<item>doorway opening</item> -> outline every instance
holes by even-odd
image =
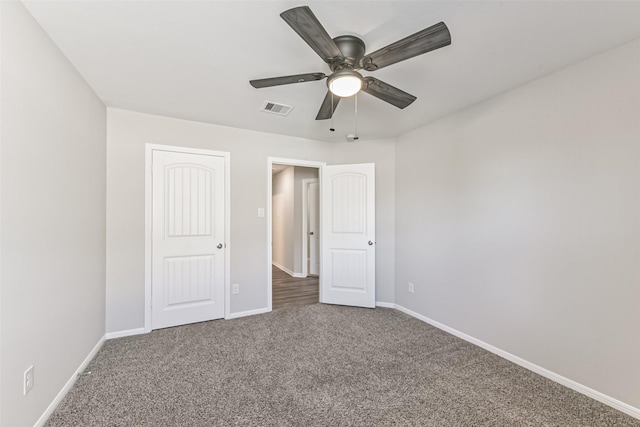
[[[278,249],[273,240],[274,213],[272,205],[274,197],[273,184],[273,165],[293,166],[318,169],[319,217],[318,235],[319,257],[319,289],[318,302],[342,305],[375,308],[375,164],[371,163],[330,165],[320,162],[273,158],[269,157],[267,162],[268,204],[266,223],[268,228],[267,251],[267,303],[268,311],[273,310],[273,270],[274,260],[278,262],[274,254]],[[294,267],[289,274],[293,279],[296,272]],[[302,236],[294,242],[302,242]],[[293,216],[288,220],[293,223]],[[299,226],[293,230],[300,230]]]
[[[320,280],[320,188],[320,170],[324,163],[316,162],[269,158],[269,228],[270,232],[269,247],[269,307],[273,310],[317,303],[321,300],[319,294]]]

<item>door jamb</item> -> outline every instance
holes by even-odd
[[[322,230],[322,175],[324,166],[326,166],[326,162],[293,159],[273,157],[267,157],[267,204],[266,217],[268,238],[267,241],[267,311],[272,311],[272,172],[273,164],[279,164],[304,167],[312,167],[318,169],[319,196],[319,230]],[[320,295],[319,300],[322,301],[322,275],[320,275],[319,291]],[[322,233],[319,231],[319,236],[320,247],[322,247]],[[322,265],[322,250],[319,256],[320,268]]]
[[[152,328],[151,310],[152,242],[152,155],[154,150],[176,152],[180,153],[210,155],[224,158],[225,170],[225,234],[224,238],[225,244],[224,307],[224,318],[228,320],[230,313],[230,250],[231,246],[230,225],[230,153],[226,152],[202,149],[146,143],[145,148],[145,291],[144,314],[144,333],[151,332]]]
[[[307,248],[308,246],[308,225],[307,221],[308,213],[308,185],[315,182],[319,184],[319,179],[317,178],[302,179],[302,257],[303,263],[302,270],[302,274],[305,278],[309,275],[308,256],[309,256]],[[317,207],[319,209],[319,203]],[[318,217],[320,212],[318,211]]]

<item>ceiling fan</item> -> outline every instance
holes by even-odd
[[[358,37],[351,35],[342,35],[332,39],[308,6],[302,6],[287,10],[280,15],[293,29],[328,65],[331,71],[330,76],[320,72],[254,80],[249,81],[253,87],[258,88],[320,80],[327,78],[328,91],[315,120],[322,120],[331,118],[341,98],[352,96],[361,90],[399,108],[403,109],[415,101],[416,97],[382,81],[370,76],[363,77],[357,70],[373,71],[451,44],[451,37],[447,26],[442,22],[434,25],[369,54],[365,54],[365,43]]]

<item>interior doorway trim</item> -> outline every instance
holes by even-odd
[[[278,164],[294,166],[318,168],[319,193],[322,194],[322,186],[321,188],[323,166],[326,166],[326,162],[273,157],[268,157],[267,160],[267,219],[266,217],[268,237],[267,242],[267,311],[272,311],[272,231],[272,172],[273,164]],[[320,204],[319,208],[320,216],[319,221],[320,231],[322,228],[322,207]],[[322,232],[319,233],[320,245],[322,245]],[[320,252],[319,256],[320,265],[322,265],[322,255]],[[322,275],[320,275],[320,282],[322,281]],[[320,283],[320,293],[322,288]]]
[[[202,149],[146,143],[145,148],[145,291],[144,314],[144,332],[147,333],[152,331],[151,306],[151,296],[152,284],[151,280],[152,264],[152,169],[153,150],[176,152],[180,153],[210,155],[224,158],[225,170],[225,236],[224,240],[226,244],[224,286],[225,302],[224,319],[230,319],[230,255],[231,251],[230,220],[230,153],[226,152]]]

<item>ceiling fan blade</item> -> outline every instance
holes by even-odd
[[[330,119],[335,111],[341,98],[333,95],[329,90],[324,99],[316,118],[316,120],[323,120]],[[332,95],[333,97],[333,103],[332,100]]]
[[[408,106],[418,98],[384,82],[372,77],[365,77],[365,86],[363,91],[395,106],[401,109],[403,109]]]
[[[270,78],[251,80],[250,83],[254,88],[261,88],[282,85],[311,81],[322,80],[327,76],[323,73],[310,73],[308,74],[303,74]]]
[[[428,28],[422,30],[363,57],[362,62],[362,67],[368,71],[373,71],[384,67],[437,49],[451,44],[451,38],[450,33],[443,21]]]
[[[330,63],[336,57],[342,58],[342,53],[308,6],[301,6],[282,12],[280,15],[294,30],[325,62]]]

